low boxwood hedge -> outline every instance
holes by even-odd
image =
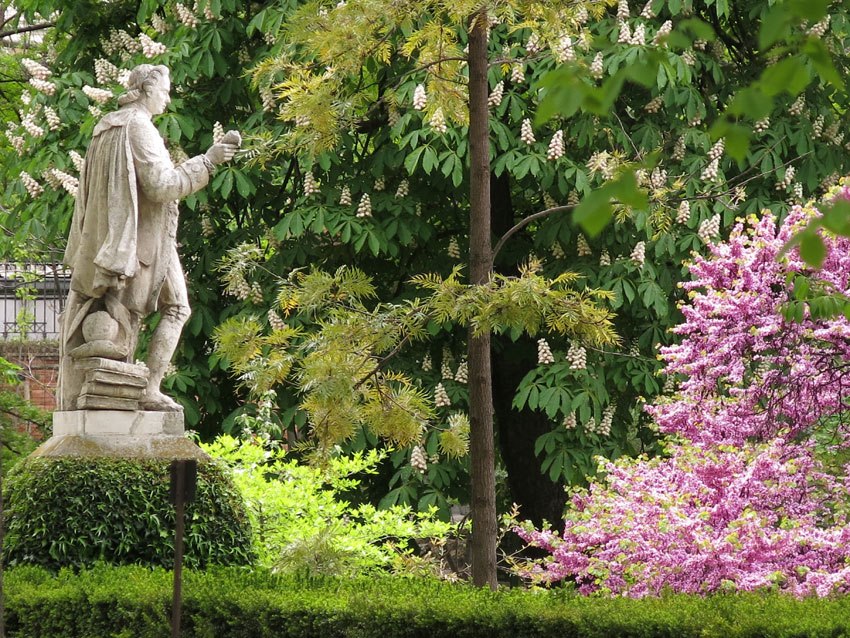
[[[245,568],[228,567],[185,573],[182,635],[186,638],[588,638],[634,637],[705,638],[836,637],[850,635],[850,597],[799,600],[775,594],[732,594],[707,597],[676,595],[638,600],[579,597],[562,591],[480,590],[467,585],[398,578],[300,580]],[[56,576],[35,567],[14,568],[6,574],[7,635],[12,638],[160,638],[169,634],[172,575],[163,569],[103,566],[76,574],[65,569]]]
[[[29,457],[13,468],[3,485],[6,510],[5,560],[7,565],[31,564],[57,570],[63,567],[86,567],[97,563],[153,565],[167,567],[173,565],[174,507],[169,501],[170,461],[161,459],[75,458],[51,458]],[[224,468],[212,462],[199,463],[197,497],[186,508],[186,565],[201,568],[211,565],[248,565],[255,559],[249,520],[241,496]]]

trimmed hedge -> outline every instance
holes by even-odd
[[[625,637],[714,638],[833,637],[850,635],[850,597],[797,600],[775,594],[735,594],[701,597],[681,595],[637,600],[629,599],[584,598],[557,591],[504,590],[497,592],[432,581],[394,578],[307,581],[233,567],[186,573],[184,585],[183,638],[610,638]],[[103,566],[76,575],[66,570],[55,576],[34,567],[13,568],[6,575],[7,635],[11,638],[159,638],[169,635],[172,574],[160,569]]]
[[[174,559],[174,508],[169,501],[170,461],[159,459],[75,458],[51,458],[29,457],[14,467],[4,485],[6,512],[5,560],[7,565],[34,564],[57,570],[63,567],[84,567],[104,562],[116,565],[129,564],[170,567]],[[224,469],[213,463],[199,463],[197,498],[186,507],[185,565],[192,567],[250,564],[255,559],[249,521],[241,496]]]

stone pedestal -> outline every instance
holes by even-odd
[[[208,456],[193,442],[184,437],[183,412],[159,412],[112,410],[75,410],[53,412],[53,436],[34,452],[32,456],[51,457],[100,457],[182,459],[209,460]]]

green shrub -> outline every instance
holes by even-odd
[[[11,471],[4,487],[7,521],[4,557],[9,565],[36,564],[55,570],[66,566],[83,567],[99,563],[168,566],[173,565],[174,509],[169,500],[169,461],[157,459],[136,460],[101,458],[45,458],[29,457]],[[186,508],[185,565],[202,568],[212,564],[231,565],[249,564],[254,558],[249,521],[239,494],[225,471],[215,463],[199,463],[197,498]]]
[[[501,590],[497,592],[432,580],[389,577],[345,579],[302,579],[231,567],[216,567],[203,572],[187,572],[184,587],[183,638],[517,638],[708,638],[839,637],[850,633],[850,598],[796,599],[774,594],[739,594],[705,597],[678,595],[637,600],[621,598],[584,598],[556,591]],[[6,576],[7,607],[7,635],[11,638],[155,638],[169,635],[172,575],[163,569],[101,566],[76,574],[66,570],[54,576],[33,567],[11,569]]]
[[[257,440],[239,440],[224,434],[213,443],[202,446],[205,452],[233,467],[233,480],[244,497],[255,534],[259,565],[284,571],[316,575],[361,575],[374,570],[428,571],[445,573],[447,568],[434,555],[429,562],[413,555],[409,548],[416,539],[432,539],[437,546],[455,530],[452,524],[438,520],[435,508],[428,512],[415,512],[405,505],[379,509],[368,503],[352,506],[342,494],[356,492],[360,485],[360,476],[374,472],[385,453],[374,450],[364,453],[331,457],[321,465],[306,465],[290,459],[282,449],[269,450]]]

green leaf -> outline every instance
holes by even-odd
[[[750,118],[754,120],[761,119],[770,114],[773,106],[773,102],[770,97],[763,92],[759,86],[751,86],[743,89],[735,95],[727,110],[729,114]]]
[[[820,267],[825,259],[826,250],[822,238],[817,234],[813,232],[805,232],[802,237],[800,243],[800,255],[806,263],[815,267]]]
[[[791,15],[783,4],[776,4],[767,11],[762,21],[758,36],[758,45],[760,50],[764,51],[777,42],[790,36],[790,30],[792,19]]]
[[[596,190],[585,196],[575,209],[573,213],[573,220],[580,225],[583,230],[592,236],[598,235],[605,227],[612,218],[613,210],[609,197],[603,190]]]
[[[765,94],[772,97],[784,91],[793,96],[797,95],[805,89],[811,81],[811,75],[808,69],[799,57],[790,57],[768,67],[763,74],[760,81]]]

